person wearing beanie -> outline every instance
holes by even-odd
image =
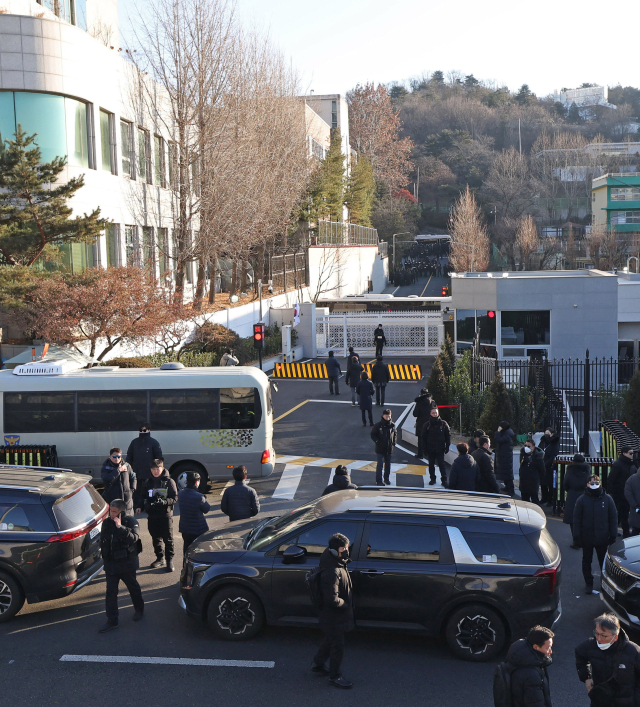
[[[382,356],[378,355],[371,371],[371,378],[376,390],[376,405],[385,405],[385,397],[386,387],[390,380],[390,372],[387,364],[383,362]]]
[[[568,465],[565,474],[563,485],[564,491],[566,495],[564,507],[563,522],[571,526],[573,538],[573,516],[575,504],[579,497],[583,494],[587,484],[588,479],[591,474],[591,467],[586,463],[583,454],[575,453],[572,464]],[[573,543],[571,549],[579,549],[579,546]]]
[[[355,627],[353,614],[352,587],[351,578],[348,571],[350,540],[345,536],[338,533],[329,538],[327,548],[320,557],[319,568],[321,572],[320,583],[322,606],[319,613],[320,627],[325,635],[310,667],[313,672],[319,675],[328,675],[330,683],[339,688],[352,688],[352,683],[341,675],[341,667],[344,651],[344,634]],[[325,666],[329,658],[329,669]]]
[[[619,457],[613,464],[607,480],[607,491],[611,496],[615,502],[618,514],[618,519],[623,531],[623,538],[627,538],[630,534],[629,527],[629,514],[630,508],[624,494],[626,482],[631,475],[636,473],[637,469],[634,463],[634,453],[630,446],[626,445],[621,448],[621,452]]]
[[[338,465],[335,470],[332,482],[323,491],[322,496],[324,496],[334,492],[350,489],[357,489],[358,487],[354,484],[351,481],[347,467],[343,465]]]
[[[625,484],[624,494],[630,508],[629,517],[630,535],[635,536],[640,534],[640,471],[637,471],[630,475]]]
[[[375,424],[371,432],[371,438],[375,444],[375,451],[377,459],[376,474],[376,485],[381,486],[391,484],[390,477],[391,456],[397,442],[397,430],[395,425],[392,421],[392,413],[390,409],[384,409],[381,420]],[[383,479],[383,464],[384,466],[384,482]]]
[[[605,492],[598,475],[591,475],[588,480],[587,486],[583,493],[576,502],[573,514],[573,523],[572,528],[574,544],[580,544],[583,550],[582,567],[586,593],[591,594],[593,590],[593,576],[591,570],[593,551],[596,551],[599,567],[603,566],[608,546],[617,540],[618,520],[614,500]]]

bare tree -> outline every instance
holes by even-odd
[[[489,263],[489,240],[486,228],[482,220],[480,209],[473,194],[467,186],[465,191],[461,193],[453,211],[450,229],[451,243],[449,260],[457,272],[474,271],[486,271]]]
[[[505,218],[518,219],[528,212],[534,202],[535,189],[527,158],[512,147],[501,152],[494,161],[488,176],[484,183],[482,190],[487,200],[496,205],[498,216]]]
[[[521,270],[532,270],[531,256],[539,249],[540,244],[537,229],[534,221],[531,215],[527,215],[520,219],[516,233],[516,244],[519,256]]]

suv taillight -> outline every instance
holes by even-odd
[[[548,577],[549,581],[549,595],[551,595],[555,592],[558,567],[557,566],[553,568],[548,568],[542,569],[537,571],[534,576],[541,577]]]
[[[103,521],[108,514],[108,505],[100,515],[82,529],[57,535],[53,535],[48,538],[46,542],[51,543],[58,542],[66,542],[74,540],[85,535]]]
[[[263,453],[261,461],[262,464],[269,463],[270,461],[271,456],[269,448],[263,452]]]

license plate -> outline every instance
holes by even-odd
[[[101,523],[95,527],[91,530],[89,535],[91,540],[92,539],[97,535],[100,533],[101,527]]]
[[[611,598],[615,600],[615,590],[608,585],[607,583],[603,582],[602,583],[602,588],[604,592],[608,594]]]

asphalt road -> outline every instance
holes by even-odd
[[[318,630],[268,627],[251,641],[232,643],[216,640],[206,626],[188,619],[178,606],[178,573],[147,569],[154,559],[144,517],[141,521],[144,548],[139,575],[146,603],[145,619],[133,624],[130,599],[120,590],[120,629],[101,636],[96,630],[104,623],[104,576],[68,599],[26,606],[10,623],[0,625],[0,706],[32,705],[45,706],[127,705],[226,704],[245,707],[274,703],[282,707],[323,706],[331,699],[345,705],[385,707],[396,704],[430,703],[442,707],[490,707],[494,664],[463,663],[453,658],[443,642],[415,636],[362,632],[349,633],[343,671],[354,683],[354,690],[341,692],[307,670],[321,636]],[[307,402],[276,422],[275,445],[278,454],[369,460],[374,458],[369,431],[361,426],[359,411],[329,395],[326,382],[282,381],[274,402],[277,418],[306,400],[328,400],[324,403]],[[563,551],[562,589],[563,615],[557,627],[553,664],[550,670],[553,704],[571,707],[589,704],[584,687],[577,679],[573,661],[573,647],[590,635],[593,619],[603,608],[598,596],[584,596],[580,567],[580,552],[569,549],[569,529],[558,518],[549,518],[549,529]],[[325,482],[329,468],[308,466],[293,500],[272,498],[284,465],[279,463],[272,478],[252,481],[262,500],[261,515],[273,515],[301,504]],[[218,667],[194,665],[60,661],[63,655],[111,657],[206,659],[273,662],[273,667]],[[408,403],[414,398],[421,383],[396,383],[390,385],[387,402]],[[225,481],[218,482],[208,495],[213,509],[207,518],[211,529],[225,525],[226,520],[217,509]],[[416,464],[416,458],[402,453],[394,455],[394,462]],[[346,387],[339,399],[347,399]]]

